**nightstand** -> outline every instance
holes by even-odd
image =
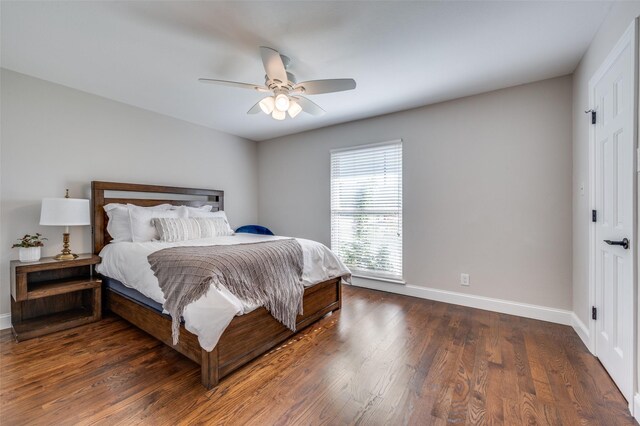
[[[101,316],[101,280],[94,271],[94,266],[100,262],[99,256],[91,254],[83,254],[73,260],[59,261],[51,257],[45,258],[35,262],[24,263],[17,261],[11,261],[11,312],[12,330],[17,340],[21,341],[100,320]]]

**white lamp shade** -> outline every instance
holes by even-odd
[[[259,102],[259,105],[261,109],[265,114],[269,114],[274,110],[275,102],[273,97],[266,97]]]
[[[79,226],[90,225],[90,211],[89,200],[85,199],[63,198],[43,198],[41,209],[40,225],[51,226]]]
[[[295,101],[291,101],[290,104],[290,108],[289,106],[288,112],[291,118],[295,118],[302,110],[301,106],[296,102]]]
[[[286,113],[283,111],[279,111],[278,109],[274,109],[272,113],[272,118],[273,118],[277,120],[284,120],[286,117]]]
[[[283,94],[278,94],[275,98],[275,109],[282,112],[286,112],[289,108],[290,104],[289,97]]]

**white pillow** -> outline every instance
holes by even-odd
[[[189,212],[193,212],[197,214],[199,212],[210,212],[214,206],[210,205],[204,205],[199,207],[185,206],[172,206],[171,210],[174,210],[180,207],[185,207]]]
[[[196,221],[199,226],[200,234],[201,238],[206,238],[222,236],[227,236],[235,234],[231,228],[230,229],[228,222],[224,218],[220,217],[210,217],[208,218],[201,217],[197,218],[189,218],[192,220]]]
[[[126,241],[131,242],[132,240],[130,219],[128,206],[124,204],[115,203],[111,203],[104,206],[103,207],[108,217],[107,230],[112,239],[113,242],[121,242]],[[148,207],[139,207],[141,208],[153,210],[168,210],[171,206],[169,203],[156,206]]]
[[[222,218],[227,228],[224,235],[233,235],[234,233],[233,229],[230,227],[229,222],[226,215],[224,211],[209,212],[205,212],[189,211],[189,217],[202,218]],[[203,237],[204,239],[204,234]]]
[[[213,212],[209,211],[189,210],[189,217],[221,217],[225,219],[226,220],[227,219],[226,215],[224,211],[217,211]]]
[[[131,228],[131,236],[133,242],[145,242],[160,238],[152,222],[152,218],[188,218],[187,210],[183,205],[174,210],[166,210],[150,209],[128,204],[128,206]]]
[[[196,218],[153,218],[152,222],[156,229],[160,240],[164,242],[172,242],[192,240],[201,238],[201,230]]]

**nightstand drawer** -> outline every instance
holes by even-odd
[[[27,300],[35,299],[45,297],[72,292],[100,287],[102,283],[102,279],[90,279],[80,279],[70,280],[64,279],[40,282],[30,285],[27,294]]]
[[[11,261],[11,294],[16,301],[22,301],[40,297],[45,297],[49,295],[43,292],[50,283],[54,292],[50,294],[59,294],[70,291],[74,291],[92,287],[91,285],[78,287],[79,281],[86,282],[97,282],[97,277],[93,272],[93,266],[99,262],[99,257],[94,255],[80,255],[77,259],[66,261],[59,261],[52,258],[44,258],[39,261],[26,263]],[[64,287],[65,281],[70,285],[65,292]],[[37,295],[32,294],[35,290]]]
[[[78,291],[12,303],[12,323],[14,335],[19,342],[36,337],[90,323],[101,319],[101,286]]]

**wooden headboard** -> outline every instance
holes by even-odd
[[[224,210],[224,191],[218,190],[176,187],[140,184],[92,181],[91,186],[92,207],[93,227],[92,225],[94,253],[99,254],[103,247],[110,242],[111,238],[107,231],[108,218],[103,208],[106,204],[113,203],[132,204],[146,207],[163,204],[183,205],[197,207],[205,205],[212,205],[212,211]],[[166,194],[155,198],[137,198],[143,194]],[[117,192],[112,197],[105,197],[105,191]],[[175,198],[170,196],[180,196]]]

